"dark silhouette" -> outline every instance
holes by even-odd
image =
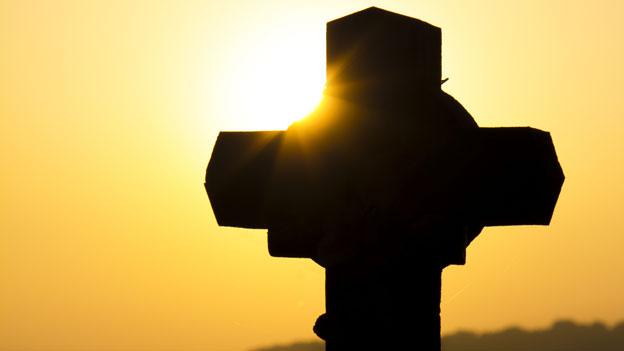
[[[327,23],[327,84],[323,104],[309,116],[284,131],[248,132],[220,132],[207,170],[205,186],[219,225],[253,228],[268,228],[268,249],[272,256],[312,258],[326,269],[326,313],[317,320],[313,330],[326,341],[328,350],[396,349],[415,343],[424,350],[440,350],[440,278],[442,269],[449,264],[465,264],[465,248],[485,226],[533,224],[548,225],[564,179],[549,133],[530,128],[480,128],[467,111],[452,97],[441,90],[441,30],[425,22],[376,8],[370,8]]]
[[[555,323],[548,329],[530,330],[514,327],[495,332],[490,332],[481,334],[464,331],[451,334],[442,337],[442,351],[448,351],[619,351],[624,350],[624,320],[610,328],[603,324],[598,322],[590,324],[579,324],[569,321],[560,321]],[[252,351],[325,351],[325,345],[320,342],[301,342],[292,344],[258,348]],[[417,344],[418,340],[414,340],[411,344]]]

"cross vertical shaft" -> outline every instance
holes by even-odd
[[[441,268],[433,266],[423,267],[422,263],[410,262],[395,262],[382,266],[369,267],[358,265],[348,265],[326,269],[326,313],[317,320],[315,331],[325,339],[328,351],[361,350],[440,350],[440,300]]]

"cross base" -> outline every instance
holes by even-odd
[[[440,297],[442,268],[438,263],[425,262],[409,257],[405,257],[381,264],[347,263],[326,269],[326,313],[319,317],[314,327],[315,333],[326,341],[326,351],[363,350],[403,350],[408,349],[434,351],[440,351]]]

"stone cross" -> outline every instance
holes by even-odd
[[[549,133],[528,127],[508,128],[480,128],[467,111],[452,97],[441,90],[441,29],[422,21],[373,7],[327,23],[327,83],[323,102],[312,114],[283,131],[220,132],[207,169],[205,185],[218,225],[268,229],[268,249],[271,256],[311,258],[326,269],[326,313],[318,318],[313,330],[326,341],[328,351],[341,350],[440,349],[440,304],[441,270],[449,264],[465,264],[465,248],[485,226],[549,224],[564,178]]]

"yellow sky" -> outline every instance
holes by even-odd
[[[388,1],[162,1],[0,0],[0,291],[0,350],[240,350],[259,345],[313,338],[311,327],[323,307],[323,271],[310,261],[269,258],[264,232],[217,227],[201,182],[218,130],[279,128],[300,117],[318,100],[324,77],[324,22],[372,5],[423,19],[443,29],[443,61],[444,89],[456,97],[482,126],[532,126],[551,132],[567,178],[551,226],[487,229],[468,249],[468,265],[446,269],[443,284],[443,330],[449,332],[462,328],[484,330],[515,324],[536,328],[563,316],[583,321],[599,319],[611,323],[624,318],[624,219],[624,117],[624,30],[622,1]]]

